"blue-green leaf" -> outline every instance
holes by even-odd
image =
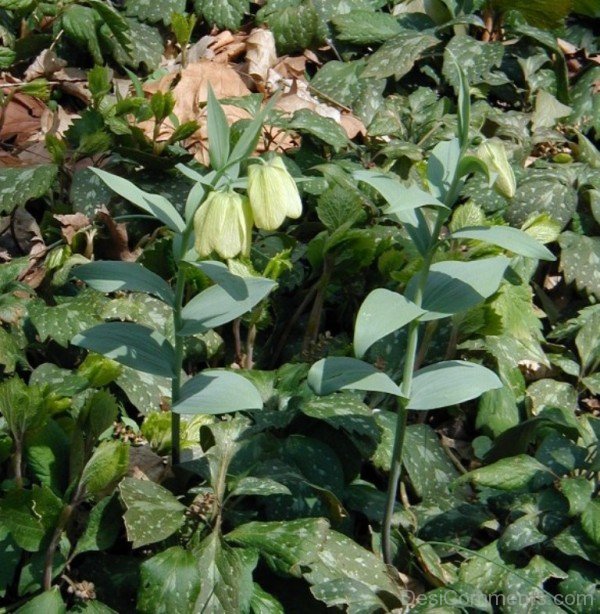
[[[161,334],[156,331],[138,324],[122,322],[108,322],[89,329],[75,336],[72,340],[72,344],[104,355],[122,364],[147,373],[167,377],[173,377],[174,351],[171,345]]]
[[[160,277],[139,264],[131,262],[111,261],[97,261],[80,266],[75,269],[74,275],[96,290],[103,292],[113,292],[121,290],[144,292],[156,295],[172,307],[174,300],[174,295],[168,283]]]
[[[310,387],[319,395],[326,395],[344,389],[350,389],[380,392],[401,396],[401,390],[388,375],[378,370],[372,365],[361,360],[349,357],[333,357],[320,360],[311,367],[307,380]]]
[[[226,164],[229,156],[230,146],[230,129],[225,114],[212,89],[209,84],[207,95],[207,127],[209,148],[208,148],[211,165],[216,170],[223,168]]]
[[[357,180],[365,182],[378,191],[387,202],[389,206],[385,210],[385,214],[392,215],[412,210],[425,206],[429,206],[446,207],[443,203],[433,195],[420,189],[414,185],[407,187],[398,180],[375,171],[361,170],[353,173],[353,177]]]
[[[478,397],[486,391],[503,387],[502,383],[496,374],[483,366],[474,363],[459,361],[445,361],[424,368],[416,372],[412,384],[412,389],[408,409],[417,410],[429,410],[452,405],[473,399]]]
[[[173,407],[173,411],[177,413],[198,414],[210,414],[215,415],[244,410],[253,410],[262,409],[263,403],[260,393],[250,381],[242,376],[228,371],[214,370],[206,370],[185,383],[181,390],[181,398]]]
[[[502,256],[469,262],[451,261],[444,261],[432,265],[427,280],[424,292],[422,306],[429,312],[420,317],[424,321],[438,319],[467,310],[486,299],[497,291],[509,264],[511,260]],[[411,298],[416,290],[420,274],[418,272],[410,281],[406,289],[406,295]]]
[[[97,174],[111,189],[124,198],[155,217],[176,232],[182,232],[185,228],[185,222],[171,203],[163,196],[146,192],[142,190],[126,179],[99,169],[94,168],[90,169]]]
[[[451,235],[450,238],[455,239],[474,239],[488,242],[511,251],[516,254],[527,257],[553,261],[557,258],[544,246],[530,236],[525,232],[518,229],[507,226],[495,226],[487,227],[479,226],[473,227],[462,228]]]
[[[355,354],[358,358],[362,357],[371,345],[389,334],[397,330],[424,313],[423,310],[400,294],[382,288],[378,288],[370,293],[363,302],[358,313],[354,333],[354,346]]]
[[[220,263],[208,262],[194,263],[219,284],[210,287],[193,298],[183,309],[183,325],[178,334],[187,335],[205,331],[227,323],[239,317],[251,309],[269,294],[276,284],[271,280],[259,277],[244,278],[230,273],[226,267]]]
[[[427,167],[427,177],[432,194],[442,200],[446,198],[454,179],[461,156],[461,148],[459,140],[456,138],[449,141],[442,141],[434,148],[428,160]]]

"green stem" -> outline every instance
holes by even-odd
[[[382,551],[384,562],[392,566],[392,551],[391,536],[392,518],[396,500],[402,465],[403,448],[407,423],[408,411],[407,407],[411,394],[413,376],[417,353],[420,321],[414,320],[409,324],[407,344],[401,389],[402,396],[398,401],[395,438],[393,447],[391,469],[388,484],[386,503],[382,525]],[[439,244],[438,238],[442,227],[447,217],[447,210],[439,209],[432,234],[432,243],[424,259],[423,267],[420,272],[419,283],[413,301],[418,307],[422,305],[423,296],[432,261]],[[445,203],[448,207],[455,201],[460,183],[460,178],[455,174],[451,185],[445,198]],[[464,152],[464,146],[461,152],[461,157]]]
[[[182,316],[183,301],[185,285],[185,274],[180,262],[178,269],[175,290],[175,300],[173,310],[173,317],[175,337],[174,354],[175,354],[174,369],[171,386],[171,406],[174,407],[180,397],[181,383],[181,374],[183,366],[184,338],[179,333],[183,325]],[[172,466],[178,465],[180,461],[180,415],[171,410]],[[183,244],[185,245],[187,241],[187,233],[184,233]]]

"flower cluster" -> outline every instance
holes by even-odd
[[[270,231],[279,228],[287,217],[294,219],[299,218],[302,212],[302,204],[296,183],[287,170],[281,158],[275,158],[270,161],[251,165],[248,170],[248,198],[230,189],[212,191],[194,215],[195,247],[200,257],[205,257],[214,252],[226,259],[241,255],[248,256],[250,251],[252,227]]]

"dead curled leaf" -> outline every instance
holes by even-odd
[[[61,233],[68,245],[71,245],[76,234],[85,228],[89,227],[91,223],[90,219],[80,211],[74,214],[55,214],[53,217],[58,220],[61,226]]]
[[[106,206],[101,206],[96,213],[96,219],[105,226],[108,236],[97,235],[96,244],[99,252],[102,252],[104,258],[112,260],[119,260],[132,262],[137,260],[142,251],[141,248],[136,248],[132,251],[129,247],[129,239],[126,224],[122,223],[118,223],[113,219]]]

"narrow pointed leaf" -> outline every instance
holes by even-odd
[[[173,378],[174,351],[171,345],[161,334],[156,331],[138,324],[122,322],[108,322],[91,328],[75,336],[72,340],[72,344],[104,355],[122,364],[137,370],[156,375]]]
[[[446,207],[443,203],[433,195],[413,185],[407,187],[399,181],[393,178],[381,174],[375,171],[362,170],[353,173],[353,177],[368,184],[380,193],[382,197],[386,200],[389,206],[385,210],[386,214],[391,215],[413,210],[420,207],[429,206]]]
[[[167,226],[176,232],[182,232],[185,228],[185,222],[171,203],[163,196],[146,192],[142,190],[129,181],[123,178],[97,168],[90,169],[95,173],[114,191],[122,197],[155,217],[161,221]]]
[[[73,274],[93,288],[101,292],[113,292],[123,290],[149,293],[159,297],[169,305],[173,305],[174,297],[171,288],[167,282],[141,265],[133,262],[107,261],[97,261],[77,267]]]
[[[205,261],[188,263],[200,269],[214,282],[220,286],[233,298],[238,300],[242,300],[248,297],[248,288],[246,283],[246,279],[231,272],[227,266],[219,261]]]
[[[344,389],[350,389],[381,392],[401,396],[400,388],[395,384],[391,378],[368,363],[354,358],[346,357],[333,357],[320,360],[311,367],[307,380],[310,387],[319,395],[326,395]]]
[[[358,358],[362,357],[371,345],[391,333],[401,328],[411,321],[423,314],[423,310],[400,294],[380,287],[369,294],[360,307],[357,317],[354,334],[354,346],[355,354]]]
[[[441,141],[433,150],[427,164],[427,178],[429,182],[429,187],[433,194],[443,200],[446,199],[453,181],[461,156],[461,149],[459,140],[456,138],[449,141]]]
[[[229,141],[230,137],[230,131],[228,122],[222,108],[209,84],[207,99],[207,125],[209,148],[208,147],[211,166],[215,169],[221,169],[226,165],[229,155],[230,145]]]
[[[478,364],[460,361],[444,361],[422,369],[416,372],[412,384],[412,390],[408,408],[414,410],[427,410],[445,407],[477,398],[486,391],[503,387],[502,383],[496,374],[490,370]]]
[[[556,259],[552,252],[525,232],[521,230],[507,226],[492,226],[490,227],[473,227],[463,228],[453,233],[449,238],[456,239],[473,239],[487,242],[503,248],[522,256],[544,260],[554,261]]]
[[[467,310],[481,302],[496,292],[499,287],[510,260],[503,256],[469,262],[451,261],[442,261],[431,266],[425,288],[422,305],[427,311],[420,319],[424,321],[438,319]],[[409,298],[413,296],[418,284],[419,272],[410,281],[406,289],[406,294]]]
[[[242,376],[232,372],[216,370],[205,370],[184,384],[181,390],[181,398],[173,407],[173,411],[177,413],[198,414],[210,414],[214,415],[245,410],[253,410],[262,409],[263,403],[260,393],[252,383]]]

